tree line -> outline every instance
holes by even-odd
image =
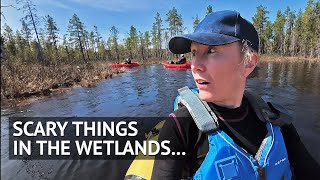
[[[269,21],[268,18],[269,10],[268,12],[267,7],[259,6],[256,9],[256,13],[252,19],[253,23],[259,34],[260,46],[259,52],[262,54],[274,54],[284,56],[300,56],[312,58],[319,58],[320,56],[320,1],[309,0],[303,12],[301,9],[297,12],[292,11],[288,6],[284,12],[278,10],[275,21],[273,22]]]
[[[159,12],[156,13],[150,30],[142,32],[132,25],[124,39],[120,39],[118,27],[113,26],[107,31],[109,35],[107,39],[103,39],[97,26],[90,31],[80,19],[76,13],[70,18],[66,34],[61,35],[57,24],[50,15],[43,17],[44,25],[41,27],[40,19],[37,15],[36,7],[31,0],[16,0],[16,6],[25,13],[25,17],[21,18],[22,29],[15,31],[6,24],[2,28],[1,42],[2,60],[9,61],[16,60],[29,63],[39,62],[46,63],[86,63],[92,61],[111,61],[109,62],[121,61],[128,57],[139,60],[146,61],[152,59],[157,59],[161,60],[175,58],[168,50],[166,46],[170,37],[181,34],[186,30],[181,14],[174,7],[167,12],[163,20]],[[259,53],[264,54],[287,56],[301,56],[313,58],[320,58],[320,26],[315,24],[320,24],[320,1],[309,0],[307,5],[303,11],[293,12],[288,6],[284,12],[278,11],[274,22],[269,21],[267,7],[258,6],[252,21],[259,34],[260,42],[260,46]],[[201,21],[197,14],[193,19],[193,29]],[[206,10],[206,15],[213,12],[213,8],[210,4]],[[1,14],[4,18],[6,14]]]

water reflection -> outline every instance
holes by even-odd
[[[280,86],[285,88],[288,86],[292,86],[300,91],[305,92],[310,92],[316,94],[320,94],[320,63],[300,62],[302,63],[269,63],[262,62],[260,65],[261,69],[259,73],[259,78],[265,78],[268,85],[275,86]]]

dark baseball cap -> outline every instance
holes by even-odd
[[[218,45],[222,45],[231,43],[242,40],[247,40],[250,44],[253,49],[258,52],[259,46],[259,41],[257,32],[253,25],[248,21],[241,17],[240,13],[235,11],[226,10],[224,11],[220,11],[214,12],[208,15],[200,22],[196,28],[193,33],[176,36],[172,37],[169,42],[169,49],[172,53],[177,54],[182,54],[190,52],[191,50],[190,48],[192,41],[202,44],[211,46]]]

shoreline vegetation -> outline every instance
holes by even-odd
[[[9,63],[5,65],[1,64],[1,107],[12,107],[29,104],[36,100],[49,97],[55,94],[61,94],[69,91],[77,87],[93,87],[102,80],[111,78],[115,75],[126,71],[126,68],[110,68],[110,63],[105,61],[98,61],[96,62],[81,64],[57,64],[53,65],[31,64],[17,62]],[[312,58],[271,56],[263,55],[259,58],[261,62],[274,62],[278,63],[285,62],[320,63],[320,59]],[[145,64],[162,64],[164,60],[149,59],[149,60],[138,61],[141,65]]]
[[[284,62],[288,63],[292,62],[296,63],[294,62],[307,63],[305,62],[314,63],[320,63],[320,58],[307,58],[300,56],[293,56],[295,57],[288,56],[270,55],[260,55],[260,61],[263,62],[280,62],[278,63]]]
[[[112,78],[115,75],[123,72],[126,70],[122,68],[113,69],[109,67],[109,63],[101,61],[83,64],[59,64],[51,65],[35,64],[19,63],[21,62],[8,63],[5,65],[1,64],[1,107],[14,107],[20,105],[25,105],[30,103],[34,100],[50,96],[56,94],[60,94],[69,91],[74,88],[79,86],[86,87],[94,87],[100,80]]]

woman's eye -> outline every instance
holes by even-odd
[[[212,54],[217,52],[213,49],[209,49],[208,54]]]
[[[196,53],[194,52],[192,52],[192,56],[195,57],[196,55]]]

